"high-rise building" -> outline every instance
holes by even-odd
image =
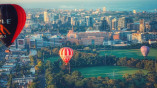
[[[123,18],[119,18],[118,23],[118,30],[120,30],[124,28],[126,28],[126,26],[125,17],[121,17]]]
[[[93,18],[89,16],[86,16],[85,18],[86,26],[92,27],[93,25]]]
[[[75,17],[71,17],[71,25],[77,25],[77,18]]]
[[[54,21],[58,20],[59,18],[59,14],[55,14],[53,17]]]
[[[85,26],[85,19],[80,19],[79,22],[80,27],[81,26]]]
[[[133,19],[130,17],[126,17],[125,20],[125,28],[129,29],[130,24],[134,23]]]
[[[139,23],[129,23],[131,24],[127,25],[127,28],[130,30],[134,30],[139,31]]]
[[[44,22],[44,14],[39,14],[38,20],[40,21],[38,22]]]
[[[118,30],[124,29],[122,28],[129,28],[127,26],[129,25],[127,24],[133,23],[133,19],[128,17],[121,17],[123,18],[119,18],[118,23]]]
[[[132,18],[130,17],[126,17],[125,20],[125,24],[126,22],[125,26],[127,27],[127,24],[132,23],[134,23]]]
[[[133,10],[133,13],[136,14],[137,13],[136,10]]]
[[[157,32],[157,21],[152,21],[148,24],[150,25],[149,28],[150,26],[150,31],[153,32]]]
[[[114,30],[117,30],[118,25],[118,21],[115,17],[113,20],[112,18],[112,28],[110,29]]]
[[[72,17],[71,18],[71,25],[74,25],[75,21],[74,19],[76,18]]]
[[[157,32],[148,32],[146,33],[132,33],[132,42],[139,43],[148,42],[150,40],[156,40],[157,38]]]
[[[67,17],[66,21],[68,25],[71,25],[71,17]]]
[[[100,30],[103,31],[110,31],[108,23],[104,18],[103,20],[101,20]]]
[[[103,7],[103,12],[106,12],[106,7]]]
[[[44,11],[44,22],[47,23],[49,22],[48,12],[46,11]]]
[[[150,26],[149,22],[146,22],[145,25],[145,32],[150,32]]]
[[[106,16],[105,18],[109,26],[109,29],[112,30],[112,19],[116,18],[112,16]]]
[[[139,27],[140,31],[139,29],[140,32],[145,32],[145,24],[144,19],[140,19],[140,29]]]
[[[67,20],[67,16],[64,16],[61,18],[62,24],[65,24]]]

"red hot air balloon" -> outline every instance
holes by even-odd
[[[26,20],[26,14],[23,8],[18,5],[14,4],[0,4],[0,40],[4,43],[6,47],[9,47],[14,41],[18,36],[22,30],[25,24]]]
[[[69,62],[73,55],[73,50],[72,49],[68,47],[63,47],[65,48],[61,48],[59,52],[59,54],[62,59],[66,64],[66,66],[68,62]]]
[[[144,57],[146,57],[148,54],[150,50],[151,49],[147,46],[142,46],[141,48],[141,52]]]

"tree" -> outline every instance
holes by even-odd
[[[130,75],[127,73],[126,72],[123,76],[123,78],[128,79],[126,78],[130,78]]]
[[[36,72],[37,71],[39,70],[39,66],[37,64],[35,67]]]
[[[42,58],[42,53],[43,52],[39,51],[37,53],[38,58],[42,59],[40,58]]]
[[[38,88],[35,86],[37,86],[35,82],[33,82],[27,86],[29,87],[27,88]]]
[[[113,85],[115,84],[115,80],[111,79],[108,81],[108,84]]]
[[[48,68],[52,66],[52,63],[48,60],[46,63],[46,68]]]
[[[9,76],[9,80],[7,86],[8,84],[9,88],[12,88],[12,78],[13,78],[11,74]]]
[[[48,87],[46,88],[58,88],[54,85],[48,85]]]
[[[35,65],[34,62],[35,61],[33,56],[29,56],[31,62],[30,65]]]
[[[78,87],[83,87],[85,83],[83,82],[85,81],[81,81],[77,80],[75,83],[75,86]]]
[[[55,48],[52,50],[53,54],[58,55],[59,49],[57,48]]]
[[[69,41],[68,41],[64,44],[68,46],[72,45],[73,44]]]
[[[43,65],[42,61],[39,61],[37,65],[39,67],[41,67]]]
[[[92,50],[88,47],[85,47],[84,50],[88,50],[86,51]]]

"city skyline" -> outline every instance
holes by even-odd
[[[52,0],[39,1],[35,0],[12,0],[1,2],[5,0],[0,0],[0,3],[9,3],[11,4],[0,4],[0,33],[2,42],[0,42],[0,88],[76,88],[135,88],[133,87],[142,88],[155,88],[157,85],[157,46],[157,7],[153,1],[139,0],[138,1],[132,0],[89,0],[84,1],[60,0],[56,1]],[[25,12],[16,5],[11,3],[16,3],[25,9]],[[6,33],[8,29],[10,33]]]
[[[156,8],[157,10],[157,7],[155,3],[157,3],[157,1],[155,0],[137,0],[139,1],[135,0],[85,0],[87,1],[81,0],[74,0],[76,1],[70,0],[46,0],[48,1],[40,0],[41,1],[37,0],[24,0],[26,1],[22,0],[23,1],[19,0],[6,0],[8,1],[4,0],[1,0],[0,3],[2,4],[9,3],[13,3],[21,5],[24,8],[36,8],[53,9],[51,8],[60,9],[96,9],[101,8],[101,10],[104,6],[108,9],[106,10],[117,11],[115,10],[120,11],[131,11],[135,9],[135,10],[140,11],[155,11]]]

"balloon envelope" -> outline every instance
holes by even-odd
[[[67,64],[69,62],[73,55],[73,50],[71,48],[67,47],[64,47],[59,50],[59,54],[63,61]]]
[[[141,52],[143,56],[147,56],[150,50],[151,49],[147,46],[142,46],[141,48]]]
[[[18,36],[22,30],[25,24],[26,20],[26,14],[23,8],[18,5],[14,4],[0,4],[0,39],[5,45],[5,46],[9,47],[14,41]]]

